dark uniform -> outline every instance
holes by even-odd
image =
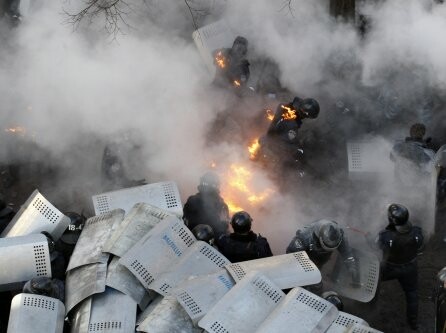
[[[219,193],[219,187],[220,185],[218,176],[212,172],[208,172],[202,176],[198,188],[199,192],[196,194],[189,197],[183,208],[183,219],[190,230],[201,224],[209,225],[213,230],[217,239],[220,235],[227,233],[229,225],[229,210],[227,205]]]
[[[246,58],[248,41],[244,37],[238,36],[234,41],[232,48],[227,48],[215,50],[213,53],[214,57],[214,62],[217,69],[214,83],[220,86],[226,87],[229,86],[237,88],[244,86],[245,87],[250,75],[249,65],[250,66],[249,62]]]
[[[329,260],[334,250],[338,251],[346,266],[352,276],[352,281],[354,285],[360,285],[360,275],[357,261],[350,246],[347,238],[342,229],[338,227],[336,222],[328,220],[320,220],[310,224],[303,229],[297,231],[296,234],[286,249],[286,253],[291,253],[301,251],[306,251],[310,259],[314,262],[316,266],[321,267]]]
[[[397,279],[405,293],[406,299],[406,308],[407,320],[412,329],[417,329],[418,305],[418,282],[417,257],[423,246],[423,236],[421,228],[416,226],[412,226],[408,220],[408,214],[407,210],[404,206],[396,204],[389,205],[389,218],[390,222],[388,226],[380,232],[376,240],[377,245],[383,252],[383,260],[381,268],[382,281]],[[401,217],[397,220],[392,221],[390,217],[391,214],[400,214],[397,210],[401,210]]]
[[[15,212],[11,207],[7,205],[2,201],[0,199],[0,233],[2,233],[9,223],[14,217],[16,213]]]
[[[250,231],[246,235],[234,233],[228,235],[222,235],[218,240],[217,245],[220,251],[227,259],[233,263],[268,257],[273,255],[268,242],[266,238],[265,238]]]
[[[217,245],[221,253],[227,257],[232,262],[239,262],[273,256],[266,238],[256,234],[251,231],[252,219],[248,213],[244,211],[239,211],[234,214],[231,220],[231,225],[235,233],[228,235],[222,235],[217,241]]]

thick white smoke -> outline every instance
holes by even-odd
[[[118,133],[132,132],[140,138],[142,159],[137,167],[140,174],[150,182],[171,179],[179,183],[184,201],[194,192],[199,178],[214,159],[225,165],[246,159],[246,145],[221,142],[210,147],[207,142],[207,133],[218,112],[224,110],[234,102],[224,93],[209,85],[211,80],[191,38],[194,23],[184,2],[153,1],[141,3],[135,0],[125,17],[130,26],[121,25],[123,31],[114,38],[104,32],[101,17],[92,22],[83,21],[77,30],[64,22],[68,19],[63,10],[74,12],[83,5],[79,2],[71,6],[65,2],[48,2],[30,12],[21,25],[1,33],[0,66],[0,99],[2,103],[1,122],[4,127],[18,125],[26,128],[38,145],[50,151],[54,159],[68,171],[58,182],[50,185],[54,198],[73,187],[87,196],[94,192],[99,180],[103,143],[115,139]],[[443,60],[442,32],[445,27],[444,17],[446,9],[440,6],[430,6],[414,1],[394,1],[381,5],[367,5],[363,11],[371,17],[373,30],[363,41],[351,25],[337,24],[328,14],[327,3],[301,0],[290,1],[291,9],[281,1],[232,0],[228,1],[192,1],[193,9],[205,9],[195,13],[195,22],[203,25],[223,16],[236,33],[248,37],[251,54],[270,57],[279,65],[282,83],[298,96],[319,97],[329,90],[330,99],[351,94],[361,85],[380,85],[389,69],[421,68],[421,85],[443,87],[446,81],[446,66]],[[265,207],[251,212],[256,222],[254,229],[271,239],[274,253],[283,253],[296,228],[318,218],[331,217],[345,224],[365,224],[370,215],[379,216],[385,208],[355,201],[348,192],[327,193],[322,182],[313,187],[302,189],[298,196],[276,193]],[[358,82],[353,74],[344,82],[338,82],[327,69],[328,62],[335,68],[348,67],[359,69]],[[321,99],[322,111],[321,120],[309,121],[303,127],[327,126],[324,113],[330,109]],[[367,206],[359,215],[363,221],[348,221],[352,208],[362,204]],[[371,197],[380,198],[393,187],[387,182]],[[410,93],[417,85],[406,86],[400,79],[397,89]],[[267,183],[264,172],[256,171],[255,178]],[[3,162],[12,157],[2,155]],[[395,131],[403,132],[397,124]],[[399,135],[392,134],[392,140]]]

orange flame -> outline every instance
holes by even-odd
[[[270,109],[266,109],[266,118],[271,121],[274,119],[274,114],[272,110]]]
[[[297,111],[293,109],[284,105],[281,105],[281,108],[287,111],[283,113],[282,114],[282,118],[285,120],[289,120],[296,119],[297,117],[296,112]]]
[[[212,168],[216,168],[217,165],[216,162],[212,161],[210,164],[211,169]]]
[[[6,127],[5,132],[21,134],[25,134],[26,133],[26,129],[25,128],[20,126],[16,126],[16,127],[7,128]]]
[[[239,81],[235,80],[233,81],[234,85],[234,86],[239,87],[241,86],[241,83]]]
[[[223,68],[227,67],[226,66],[226,59],[222,53],[222,51],[220,51],[216,54],[215,59],[216,63],[218,67]]]
[[[253,179],[254,181],[254,174],[247,164],[247,166],[240,164],[231,164],[229,170],[225,176],[224,186],[221,191],[223,197],[228,206],[229,210],[231,214],[242,210],[247,210],[265,201],[274,191],[274,190],[270,188],[259,190],[254,189]]]
[[[251,160],[255,159],[259,150],[260,146],[259,140],[257,139],[255,139],[253,143],[248,147],[248,150],[250,154],[250,158]]]

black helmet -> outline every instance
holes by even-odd
[[[84,216],[74,212],[66,212],[63,214],[70,218],[70,222],[67,228],[64,232],[60,239],[63,243],[71,245],[75,245],[79,237],[83,227],[85,223],[86,218]]]
[[[26,293],[42,295],[48,296],[51,295],[52,290],[53,288],[53,284],[51,278],[47,277],[33,277],[29,282],[24,285],[23,292]]]
[[[410,224],[408,221],[409,217],[409,213],[407,208],[404,206],[400,204],[394,204],[396,203],[389,205],[388,210],[388,219],[390,224],[394,226],[395,226],[396,230],[400,232],[404,232],[408,231],[409,228],[410,230]]]
[[[233,43],[231,50],[235,55],[239,57],[243,57],[246,56],[248,49],[247,51],[248,42],[246,38],[241,36],[237,36],[239,37],[236,37]]]
[[[324,249],[328,251],[333,251],[339,246],[343,239],[342,233],[338,225],[335,221],[325,220],[319,220],[320,226],[317,232],[317,236],[322,247]]]
[[[332,291],[329,291],[322,293],[321,297],[327,301],[335,305],[338,310],[341,311],[343,310],[343,303],[339,296],[336,292]]]
[[[200,183],[197,189],[201,192],[218,192],[220,187],[220,181],[219,177],[215,172],[209,171],[204,174],[200,179]]]
[[[306,98],[308,99],[304,99],[300,102],[298,107],[301,112],[305,117],[306,118],[313,118],[311,119],[317,118],[320,110],[320,108],[319,104],[315,99],[311,98]]]
[[[420,123],[414,123],[410,128],[410,137],[421,140],[424,136],[426,132],[426,128],[424,124]]]
[[[230,223],[235,233],[246,233],[250,231],[251,229],[252,219],[250,215],[246,212],[244,211],[239,211],[241,212],[236,212],[233,216]]]
[[[214,232],[211,226],[204,224],[200,224],[196,226],[192,229],[193,236],[194,235],[198,241],[199,240],[209,243],[213,241],[214,239]]]

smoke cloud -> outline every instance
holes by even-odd
[[[257,116],[266,102],[260,98],[242,101],[211,85],[212,80],[192,40],[194,24],[202,25],[224,18],[236,34],[249,38],[249,58],[253,59],[251,71],[255,70],[256,59],[268,57],[277,64],[282,84],[295,95],[319,99],[321,106],[321,117],[304,123],[301,134],[316,147],[326,147],[330,154],[311,152],[312,161],[320,172],[331,175],[339,184],[328,184],[316,178],[311,184],[298,184],[287,192],[281,191],[264,170],[252,167],[254,188],[271,188],[276,192],[263,204],[242,207],[250,212],[254,219],[254,229],[270,240],[274,254],[283,253],[296,229],[318,218],[332,218],[362,230],[374,232],[384,225],[386,205],[401,199],[410,208],[420,200],[418,192],[402,197],[394,179],[387,155],[395,139],[406,137],[410,123],[423,121],[428,126],[428,135],[436,134],[441,124],[436,120],[442,105],[438,100],[438,92],[446,86],[445,46],[441,33],[445,28],[446,7],[412,0],[365,3],[358,9],[370,19],[372,28],[364,39],[359,36],[353,25],[336,22],[328,13],[328,2],[293,0],[288,8],[283,1],[223,0],[219,1],[190,1],[195,20],[183,2],[148,1],[132,3],[125,18],[128,25],[121,24],[122,31],[115,36],[106,33],[103,19],[81,22],[77,29],[66,23],[66,11],[74,13],[82,7],[80,3],[48,2],[30,10],[18,27],[9,30],[2,21],[0,56],[0,99],[2,103],[1,122],[3,127],[22,126],[27,130],[24,140],[32,140],[34,149],[47,152],[42,162],[64,170],[55,177],[49,176],[40,185],[49,199],[67,209],[88,209],[90,195],[100,192],[100,164],[105,143],[131,137],[137,144],[138,158],[127,163],[133,179],[146,178],[149,183],[171,178],[179,185],[183,200],[194,193],[199,177],[215,160],[219,171],[224,177],[231,164],[249,165],[247,146],[261,132],[248,130],[241,137],[209,142],[210,130],[217,116],[228,110],[239,110],[248,125],[235,122],[235,131],[250,128],[249,122]],[[372,188],[360,182],[347,183],[347,160],[345,141],[372,138],[379,140],[384,152],[368,152],[383,162]],[[2,145],[1,162],[6,163],[25,154]],[[335,103],[342,100],[352,111],[345,118],[337,113]],[[433,225],[421,217],[414,217],[431,230]],[[398,110],[390,109],[389,104],[398,106]]]

